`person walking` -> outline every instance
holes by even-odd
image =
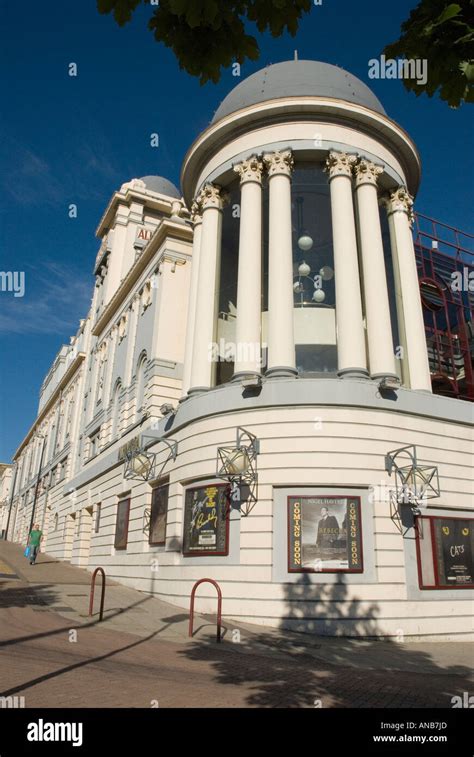
[[[39,527],[39,524],[35,524],[32,529],[29,535],[28,544],[30,548],[30,553],[29,557],[30,565],[35,564],[37,554],[39,550],[43,534]]]

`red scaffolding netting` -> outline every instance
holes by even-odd
[[[420,286],[432,383],[434,393],[467,400],[474,401],[473,359],[474,351],[474,236],[439,222],[420,213],[416,213],[414,230],[415,250]]]

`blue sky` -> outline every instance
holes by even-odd
[[[292,58],[297,48],[300,59],[316,59],[339,65],[369,84],[389,114],[409,132],[420,150],[424,174],[416,205],[417,210],[472,233],[472,156],[471,145],[472,107],[454,111],[440,101],[407,93],[399,80],[368,80],[368,60],[379,56],[385,44],[398,38],[400,25],[418,0],[399,0],[394,4],[369,0],[325,0],[305,18],[295,39],[287,35],[279,39],[258,35],[261,52],[260,61],[243,65],[240,80],[225,70],[220,83],[200,86],[198,80],[181,71],[171,51],[155,42],[145,24],[151,8],[140,8],[132,23],[120,29],[110,16],[99,16],[94,0],[52,0],[35,3],[2,2],[1,59],[2,112],[0,250],[2,271],[25,271],[26,289],[23,299],[0,291],[0,462],[8,460],[29,428],[37,411],[39,388],[61,344],[68,342],[89,307],[93,284],[92,269],[98,247],[94,232],[112,193],[129,178],[160,173],[178,184],[182,158],[194,138],[205,128],[224,96],[244,78],[265,65]],[[68,77],[68,66],[72,61],[78,65],[78,77]],[[68,218],[69,203],[78,205],[77,219]],[[150,147],[150,133],[160,135],[160,147]]]

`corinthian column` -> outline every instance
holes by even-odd
[[[333,239],[336,299],[337,352],[338,356],[338,375],[344,378],[357,377],[368,378],[367,370],[365,340],[362,311],[356,235],[352,190],[352,169],[357,159],[355,155],[335,152],[330,152],[326,164],[326,169],[329,174]]]
[[[291,197],[291,175],[294,163],[291,151],[286,151],[265,155],[263,159],[269,175],[269,242],[268,335],[268,361],[267,376],[291,376],[297,374],[295,356],[293,313],[293,271],[292,248]]]
[[[261,298],[262,234],[262,178],[263,164],[255,155],[234,167],[234,171],[239,174],[241,189],[239,250],[237,298],[236,347],[234,378],[244,375],[259,375],[261,371]]]
[[[192,359],[189,394],[208,390],[214,383],[216,365],[213,359],[213,345],[216,340],[219,289],[222,223],[222,211],[227,196],[220,187],[212,184],[206,184],[198,198],[202,208],[202,225],[195,313],[193,355]]]
[[[379,210],[377,184],[378,178],[383,172],[384,168],[362,158],[355,166],[355,179],[363,276],[370,374],[373,379],[392,378],[399,380],[396,372],[388,293]]]
[[[428,392],[432,391],[424,322],[411,226],[413,219],[413,200],[405,188],[399,187],[384,200],[388,214],[393,261],[400,281],[400,298],[396,306],[402,310],[399,316],[406,345],[405,367],[407,371],[410,388]]]
[[[203,222],[202,209],[200,202],[194,201],[191,208],[191,218],[194,229],[191,269],[191,275],[187,319],[185,350],[183,371],[182,392],[182,397],[186,396],[190,386],[195,328],[196,308],[198,288],[199,263],[201,242],[202,222]]]

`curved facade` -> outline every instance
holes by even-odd
[[[91,310],[77,338],[78,347],[42,406],[38,428],[77,381],[78,389],[66,480],[48,484],[36,503],[47,532],[45,551],[91,569],[101,564],[108,576],[186,608],[193,583],[204,576],[216,579],[222,588],[224,617],[315,633],[455,640],[472,638],[473,583],[472,404],[433,394],[411,226],[413,201],[421,175],[417,148],[363,83],[333,66],[305,61],[279,64],[242,82],[223,102],[209,127],[196,139],[183,160],[182,200],[155,189],[147,177],[124,184],[108,206],[97,232],[102,241],[96,264],[97,285]],[[419,470],[437,466],[440,484],[437,498],[420,503],[394,498],[394,476],[385,462],[388,452],[415,446]],[[12,528],[17,539],[31,507],[19,485]],[[214,596],[203,587],[202,609],[212,610]],[[34,428],[17,452],[18,462],[27,454]],[[65,455],[64,446],[48,465]]]

